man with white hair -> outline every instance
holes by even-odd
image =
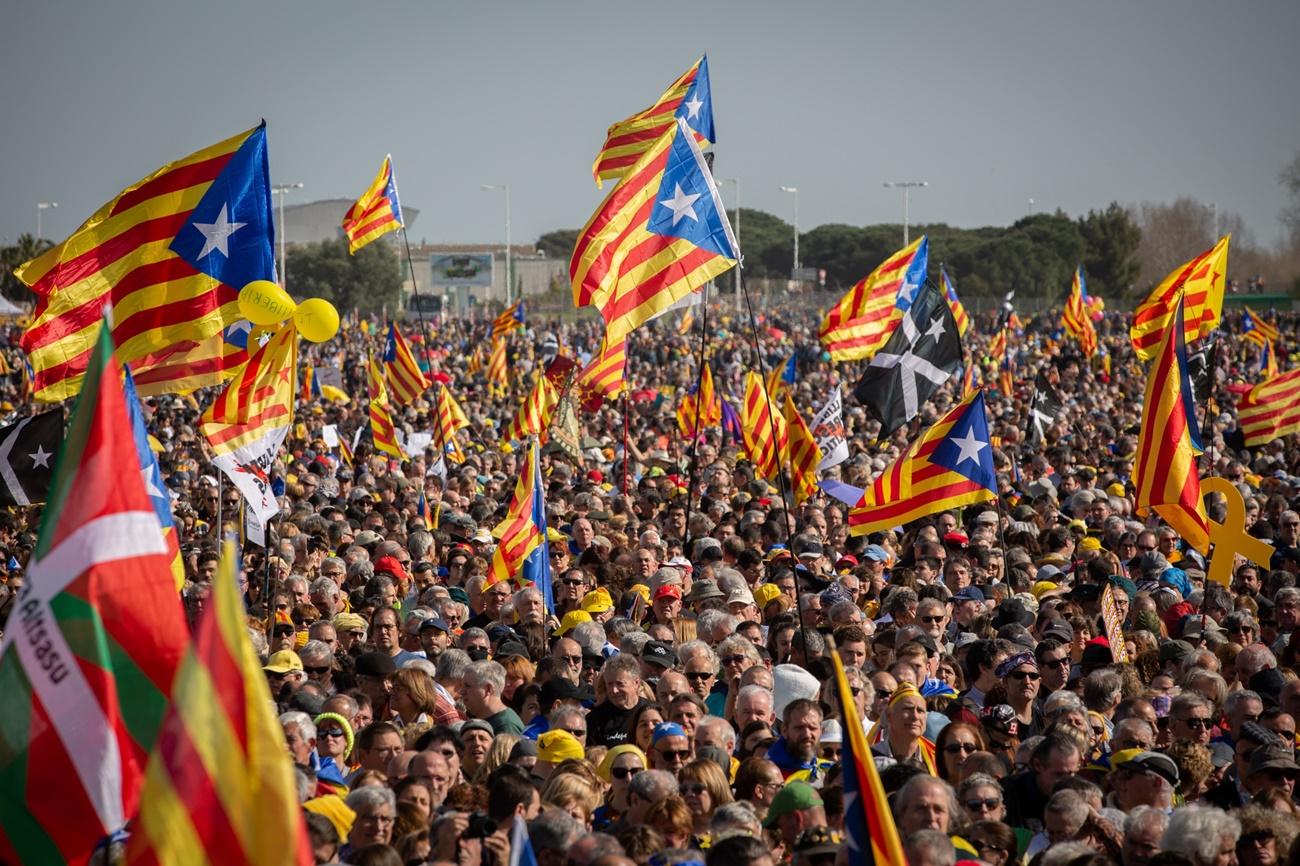
[[[285,737],[287,748],[295,763],[306,766],[312,766],[312,757],[315,751],[317,732],[311,717],[301,711],[290,711],[282,714],[279,718]]]
[[[733,718],[739,730],[744,730],[748,724],[759,721],[769,725],[773,725],[776,719],[772,691],[760,685],[752,684],[741,687],[737,695],[733,712]]]

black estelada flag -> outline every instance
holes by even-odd
[[[1035,382],[1035,389],[1030,411],[1026,442],[1028,446],[1036,448],[1045,443],[1046,431],[1062,414],[1063,401],[1058,390],[1048,379],[1044,372],[1040,371]]]
[[[1212,334],[1203,341],[1197,351],[1188,353],[1188,371],[1192,386],[1195,406],[1205,406],[1210,397],[1213,381],[1213,371],[1217,357],[1217,334]]]
[[[961,366],[963,355],[957,326],[946,300],[934,286],[927,282],[917,293],[891,337],[870,361],[868,369],[854,389],[856,399],[868,407],[883,426],[879,437],[885,438],[917,416],[921,407],[930,397]]]
[[[45,501],[52,481],[54,462],[63,441],[64,419],[62,409],[24,418],[0,428],[0,505],[24,506]]]

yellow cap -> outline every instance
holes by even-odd
[[[771,602],[780,596],[782,592],[780,588],[774,584],[762,584],[755,587],[753,591],[754,598],[759,610],[763,609]]]
[[[583,598],[581,604],[582,610],[590,614],[603,613],[614,607],[609,591],[602,587],[587,593]]]
[[[583,622],[592,622],[592,617],[584,608],[566,613],[559,627],[552,633],[556,637],[560,637]]]
[[[574,736],[565,730],[550,730],[538,736],[538,760],[556,764],[569,759],[583,759],[585,754],[582,746]]]
[[[1106,492],[1111,495],[1118,496],[1123,496],[1126,494],[1126,490],[1123,484],[1119,482],[1114,482],[1107,487],[1106,488]]]
[[[1079,550],[1084,551],[1093,552],[1101,550],[1101,543],[1099,539],[1094,537],[1089,536],[1082,539],[1079,544]]]
[[[1034,582],[1031,588],[1030,592],[1036,599],[1047,593],[1058,589],[1058,584],[1045,580]]]

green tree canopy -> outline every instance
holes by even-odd
[[[1113,201],[1104,211],[1091,211],[1077,221],[1085,244],[1083,263],[1088,281],[1090,294],[1114,298],[1124,297],[1135,291],[1140,269],[1138,254],[1142,233],[1129,211]]]
[[[380,311],[385,305],[392,312],[399,306],[403,274],[397,255],[390,244],[382,242],[371,243],[353,255],[349,255],[346,240],[342,238],[291,247],[287,251],[288,290],[296,297],[321,297],[331,301],[342,313],[357,307],[363,314]]]
[[[25,233],[18,238],[17,243],[0,248],[0,292],[4,297],[19,303],[31,303],[36,299],[31,290],[14,275],[13,271],[25,262],[38,256],[54,245],[48,240],[35,238],[31,233]]]
[[[576,242],[579,231],[578,229],[561,229],[546,233],[539,237],[535,246],[549,258],[567,260],[571,258]]]

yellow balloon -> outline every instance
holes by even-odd
[[[270,281],[259,280],[248,283],[239,293],[238,302],[240,313],[255,325],[272,325],[283,321],[294,314],[296,305],[290,296],[278,285]]]
[[[294,319],[300,334],[309,341],[317,343],[328,341],[339,331],[340,319],[337,309],[327,300],[320,298],[310,298],[299,305],[295,314]]]

